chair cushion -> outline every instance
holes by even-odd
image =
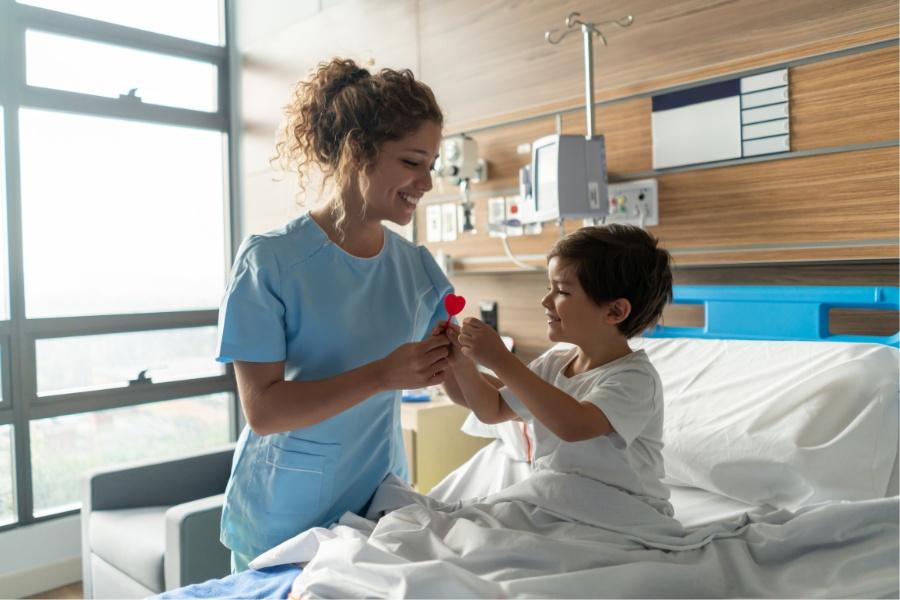
[[[164,564],[166,524],[164,515],[169,506],[151,506],[147,507],[113,510],[100,510],[91,512],[89,525],[91,550],[106,562],[128,575],[147,588],[159,592],[164,591]]]

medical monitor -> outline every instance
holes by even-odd
[[[520,208],[520,220],[525,224],[571,218],[603,218],[608,212],[607,182],[604,137],[599,135],[589,139],[576,135],[551,135],[536,140],[532,145],[531,188],[533,197],[524,199]]]

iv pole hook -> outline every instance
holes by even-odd
[[[608,45],[605,37],[598,28],[598,26],[614,24],[622,28],[629,26],[635,21],[630,14],[622,18],[595,23],[585,22],[579,19],[581,13],[573,12],[567,16],[565,21],[567,29],[560,35],[554,38],[555,30],[546,31],[544,36],[546,41],[554,45],[558,44],[579,26],[583,34],[584,46],[585,81],[585,103],[587,126],[586,138],[590,139],[594,133],[594,96],[593,65],[593,35],[597,34],[604,46]]]

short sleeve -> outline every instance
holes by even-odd
[[[446,276],[440,268],[434,258],[426,248],[419,246],[418,249],[423,266],[426,274],[434,288],[435,294],[432,298],[436,298],[435,306],[430,307],[431,313],[427,327],[425,328],[424,337],[428,336],[439,321],[447,319],[447,313],[443,303],[443,299],[447,294],[452,293],[454,289]]]
[[[525,422],[533,422],[534,418],[530,411],[509,388],[504,386],[498,390],[503,400],[512,411]]]
[[[230,362],[237,360],[253,362],[276,362],[286,359],[285,309],[280,292],[280,273],[274,253],[265,244],[266,238],[251,235],[242,245],[236,258],[231,277],[219,310],[218,333],[218,362]]]
[[[657,398],[656,382],[648,373],[636,370],[626,370],[612,374],[600,381],[583,397],[578,399],[584,402],[589,402],[601,409],[618,435],[629,445],[640,435],[655,415],[662,407]]]
[[[502,397],[511,410],[526,422],[533,422],[534,418],[530,411],[509,388],[505,386],[499,390]],[[555,348],[552,348],[530,362],[527,368],[546,381],[548,381],[545,371],[550,367],[552,367]]]

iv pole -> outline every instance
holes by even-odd
[[[576,26],[580,27],[583,37],[585,80],[586,139],[591,140],[594,136],[595,109],[594,94],[593,49],[593,35],[597,35],[601,40],[604,46],[608,45],[606,38],[598,27],[605,25],[614,24],[622,28],[629,27],[634,21],[632,15],[627,15],[623,18],[595,23],[585,22],[579,19],[581,13],[573,12],[566,17],[565,22],[567,28],[562,34],[555,37],[556,29],[545,31],[545,40],[553,45],[559,44],[566,36],[577,30]],[[543,270],[518,260],[512,253],[505,234],[500,237],[505,251],[512,262],[526,270]],[[563,219],[559,217],[557,224],[560,238],[564,236]]]
[[[568,15],[565,21],[567,30],[554,39],[553,35],[557,30],[550,30],[545,32],[546,41],[554,45],[558,44],[569,34],[576,31],[576,26],[580,26],[583,36],[585,78],[586,139],[593,138],[595,117],[593,58],[593,35],[597,34],[604,46],[608,45],[605,37],[597,27],[604,25],[613,24],[623,28],[630,26],[635,21],[630,14],[618,20],[612,20],[595,23],[584,22],[579,19],[581,13],[573,12]]]

